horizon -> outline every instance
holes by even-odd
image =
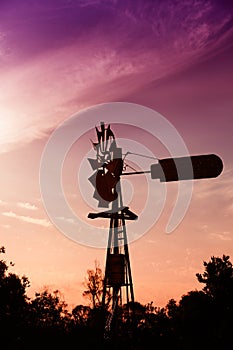
[[[149,230],[129,245],[135,300],[144,303],[153,301],[156,306],[162,307],[172,298],[179,300],[182,295],[199,287],[195,274],[203,271],[203,261],[208,261],[212,256],[233,255],[232,206],[232,178],[233,172],[232,153],[233,73],[232,69],[233,51],[233,5],[227,1],[185,1],[172,4],[168,1],[161,2],[137,1],[133,4],[129,1],[91,1],[67,2],[62,0],[45,3],[29,0],[23,4],[16,1],[1,3],[0,52],[1,92],[0,115],[0,159],[1,163],[0,226],[0,245],[6,247],[6,259],[15,262],[13,271],[20,275],[25,274],[32,284],[28,291],[31,296],[45,287],[52,290],[59,289],[68,305],[83,304],[82,287],[87,269],[92,269],[96,259],[104,272],[106,248],[95,248],[71,240],[54,226],[43,204],[40,186],[41,159],[47,143],[54,131],[71,117],[93,107],[109,103],[128,103],[148,108],[162,115],[177,131],[184,141],[190,154],[218,154],[225,165],[222,173],[218,178],[193,181],[191,202],[183,219],[171,234],[166,234],[166,226],[177,198],[177,184],[167,184],[165,205],[158,219]],[[78,188],[77,174],[85,159],[89,167],[86,155],[92,150],[90,138],[95,142],[95,124],[93,128],[80,137],[71,147],[64,162],[63,187],[69,206],[86,221],[89,209]],[[116,125],[114,131],[117,138],[130,138],[146,147],[158,158],[167,156],[166,148],[133,127],[122,127]],[[131,210],[138,214],[142,209],[141,199],[145,199],[145,178],[126,179],[124,190]],[[156,184],[154,196],[160,191]],[[94,199],[92,205],[98,207]],[[80,127],[85,128],[85,122]]]

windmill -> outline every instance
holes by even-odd
[[[215,154],[198,155],[187,157],[159,159],[157,163],[151,165],[150,170],[140,171],[125,172],[124,159],[122,155],[122,149],[117,146],[115,137],[110,125],[106,126],[104,122],[100,122],[100,128],[96,128],[97,142],[93,142],[93,146],[96,151],[96,159],[88,158],[89,162],[94,172],[89,179],[95,189],[93,197],[98,201],[98,207],[108,208],[108,210],[95,213],[88,213],[89,219],[105,218],[110,220],[108,241],[106,257],[105,273],[103,286],[102,307],[106,311],[106,298],[110,298],[110,306],[111,310],[109,315],[105,321],[105,330],[104,334],[108,336],[111,334],[112,328],[116,328],[118,311],[126,305],[125,316],[133,325],[134,317],[134,293],[127,238],[126,225],[126,220],[135,220],[139,217],[127,207],[123,205],[123,201],[121,187],[121,176],[128,175],[134,175],[150,173],[151,179],[166,182],[207,178],[213,178],[219,176],[223,169],[223,164],[221,159]]]

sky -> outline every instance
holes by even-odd
[[[129,245],[135,299],[144,304],[153,301],[155,305],[164,306],[171,297],[179,301],[181,296],[191,290],[203,288],[197,281],[195,274],[203,271],[203,261],[208,261],[210,257],[226,254],[233,258],[233,233],[232,229],[233,199],[232,181],[233,169],[232,153],[233,111],[233,5],[230,0],[218,1],[187,0],[183,1],[121,0],[41,0],[8,1],[2,0],[0,4],[0,152],[1,171],[0,176],[0,244],[6,247],[6,260],[15,262],[14,271],[29,278],[31,285],[28,292],[30,296],[46,287],[52,290],[59,289],[70,307],[88,302],[82,297],[87,269],[94,268],[96,260],[104,272],[106,249],[91,247],[71,240],[52,223],[42,200],[40,184],[41,159],[47,143],[56,129],[71,116],[96,105],[114,102],[137,104],[156,111],[172,124],[181,136],[191,154],[218,154],[223,161],[224,167],[222,174],[217,178],[194,181],[191,202],[184,218],[172,234],[166,234],[165,229],[171,210],[174,205],[176,189],[175,184],[167,184],[167,193],[165,207],[158,220],[146,233]],[[77,214],[87,218],[89,207],[82,201],[77,184],[77,173],[81,161],[85,161],[87,152],[91,151],[90,137],[95,140],[94,124],[93,129],[84,134],[71,149],[64,164],[64,190],[70,205]],[[129,137],[148,147],[159,158],[165,155],[164,150],[149,142],[146,135],[135,130],[118,127],[114,131],[118,137]],[[144,181],[131,177],[126,184],[131,189],[130,209],[135,212],[140,211],[140,199],[145,195]],[[81,130],[86,124],[82,121]]]

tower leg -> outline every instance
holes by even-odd
[[[107,251],[105,273],[103,289],[102,307],[105,312],[109,311],[109,315],[107,318],[105,326],[105,337],[109,337],[117,334],[119,322],[127,321],[131,323],[134,318],[134,295],[132,277],[130,263],[128,246],[125,223],[124,214],[122,213],[114,213],[110,221],[109,235]]]

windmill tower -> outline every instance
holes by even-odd
[[[108,317],[105,321],[105,334],[109,335],[113,331],[116,335],[118,314],[122,309],[122,305],[126,306],[126,311],[125,316],[132,326],[134,322],[134,294],[132,277],[127,239],[126,224],[126,220],[136,220],[138,216],[123,205],[120,179],[122,175],[134,175],[150,173],[152,180],[156,179],[162,182],[166,182],[219,177],[223,169],[223,164],[221,159],[215,154],[198,155],[187,157],[159,159],[157,163],[151,165],[150,170],[144,171],[124,172],[123,167],[122,149],[117,146],[115,137],[109,125],[107,126],[102,122],[100,125],[100,129],[96,128],[98,142],[93,144],[96,151],[96,159],[88,159],[92,168],[95,172],[89,179],[95,189],[93,197],[99,202],[97,206],[108,208],[106,211],[88,214],[89,219],[103,218],[110,219],[109,232],[106,259],[105,273],[103,289],[102,306],[104,311],[110,305],[110,313]],[[111,300],[109,305],[107,300]]]
[[[123,206],[123,202],[120,179],[123,170],[122,149],[118,147],[113,133],[108,124],[107,128],[104,123],[101,123],[100,130],[96,128],[98,143],[92,143],[97,153],[96,159],[88,159],[95,173],[89,179],[95,188],[94,196],[99,202],[98,206],[107,208],[111,205],[111,209],[103,212],[93,213],[89,213],[88,217],[92,219],[99,218],[105,218],[109,219],[109,232],[106,259],[104,283],[103,286],[102,307],[105,311],[110,299],[110,313],[105,323],[105,336],[111,333],[113,324],[116,327],[118,313],[124,304],[126,307],[127,318],[133,321],[134,315],[134,293],[128,246],[126,227],[126,220],[136,220],[137,216],[130,211],[128,207]]]

